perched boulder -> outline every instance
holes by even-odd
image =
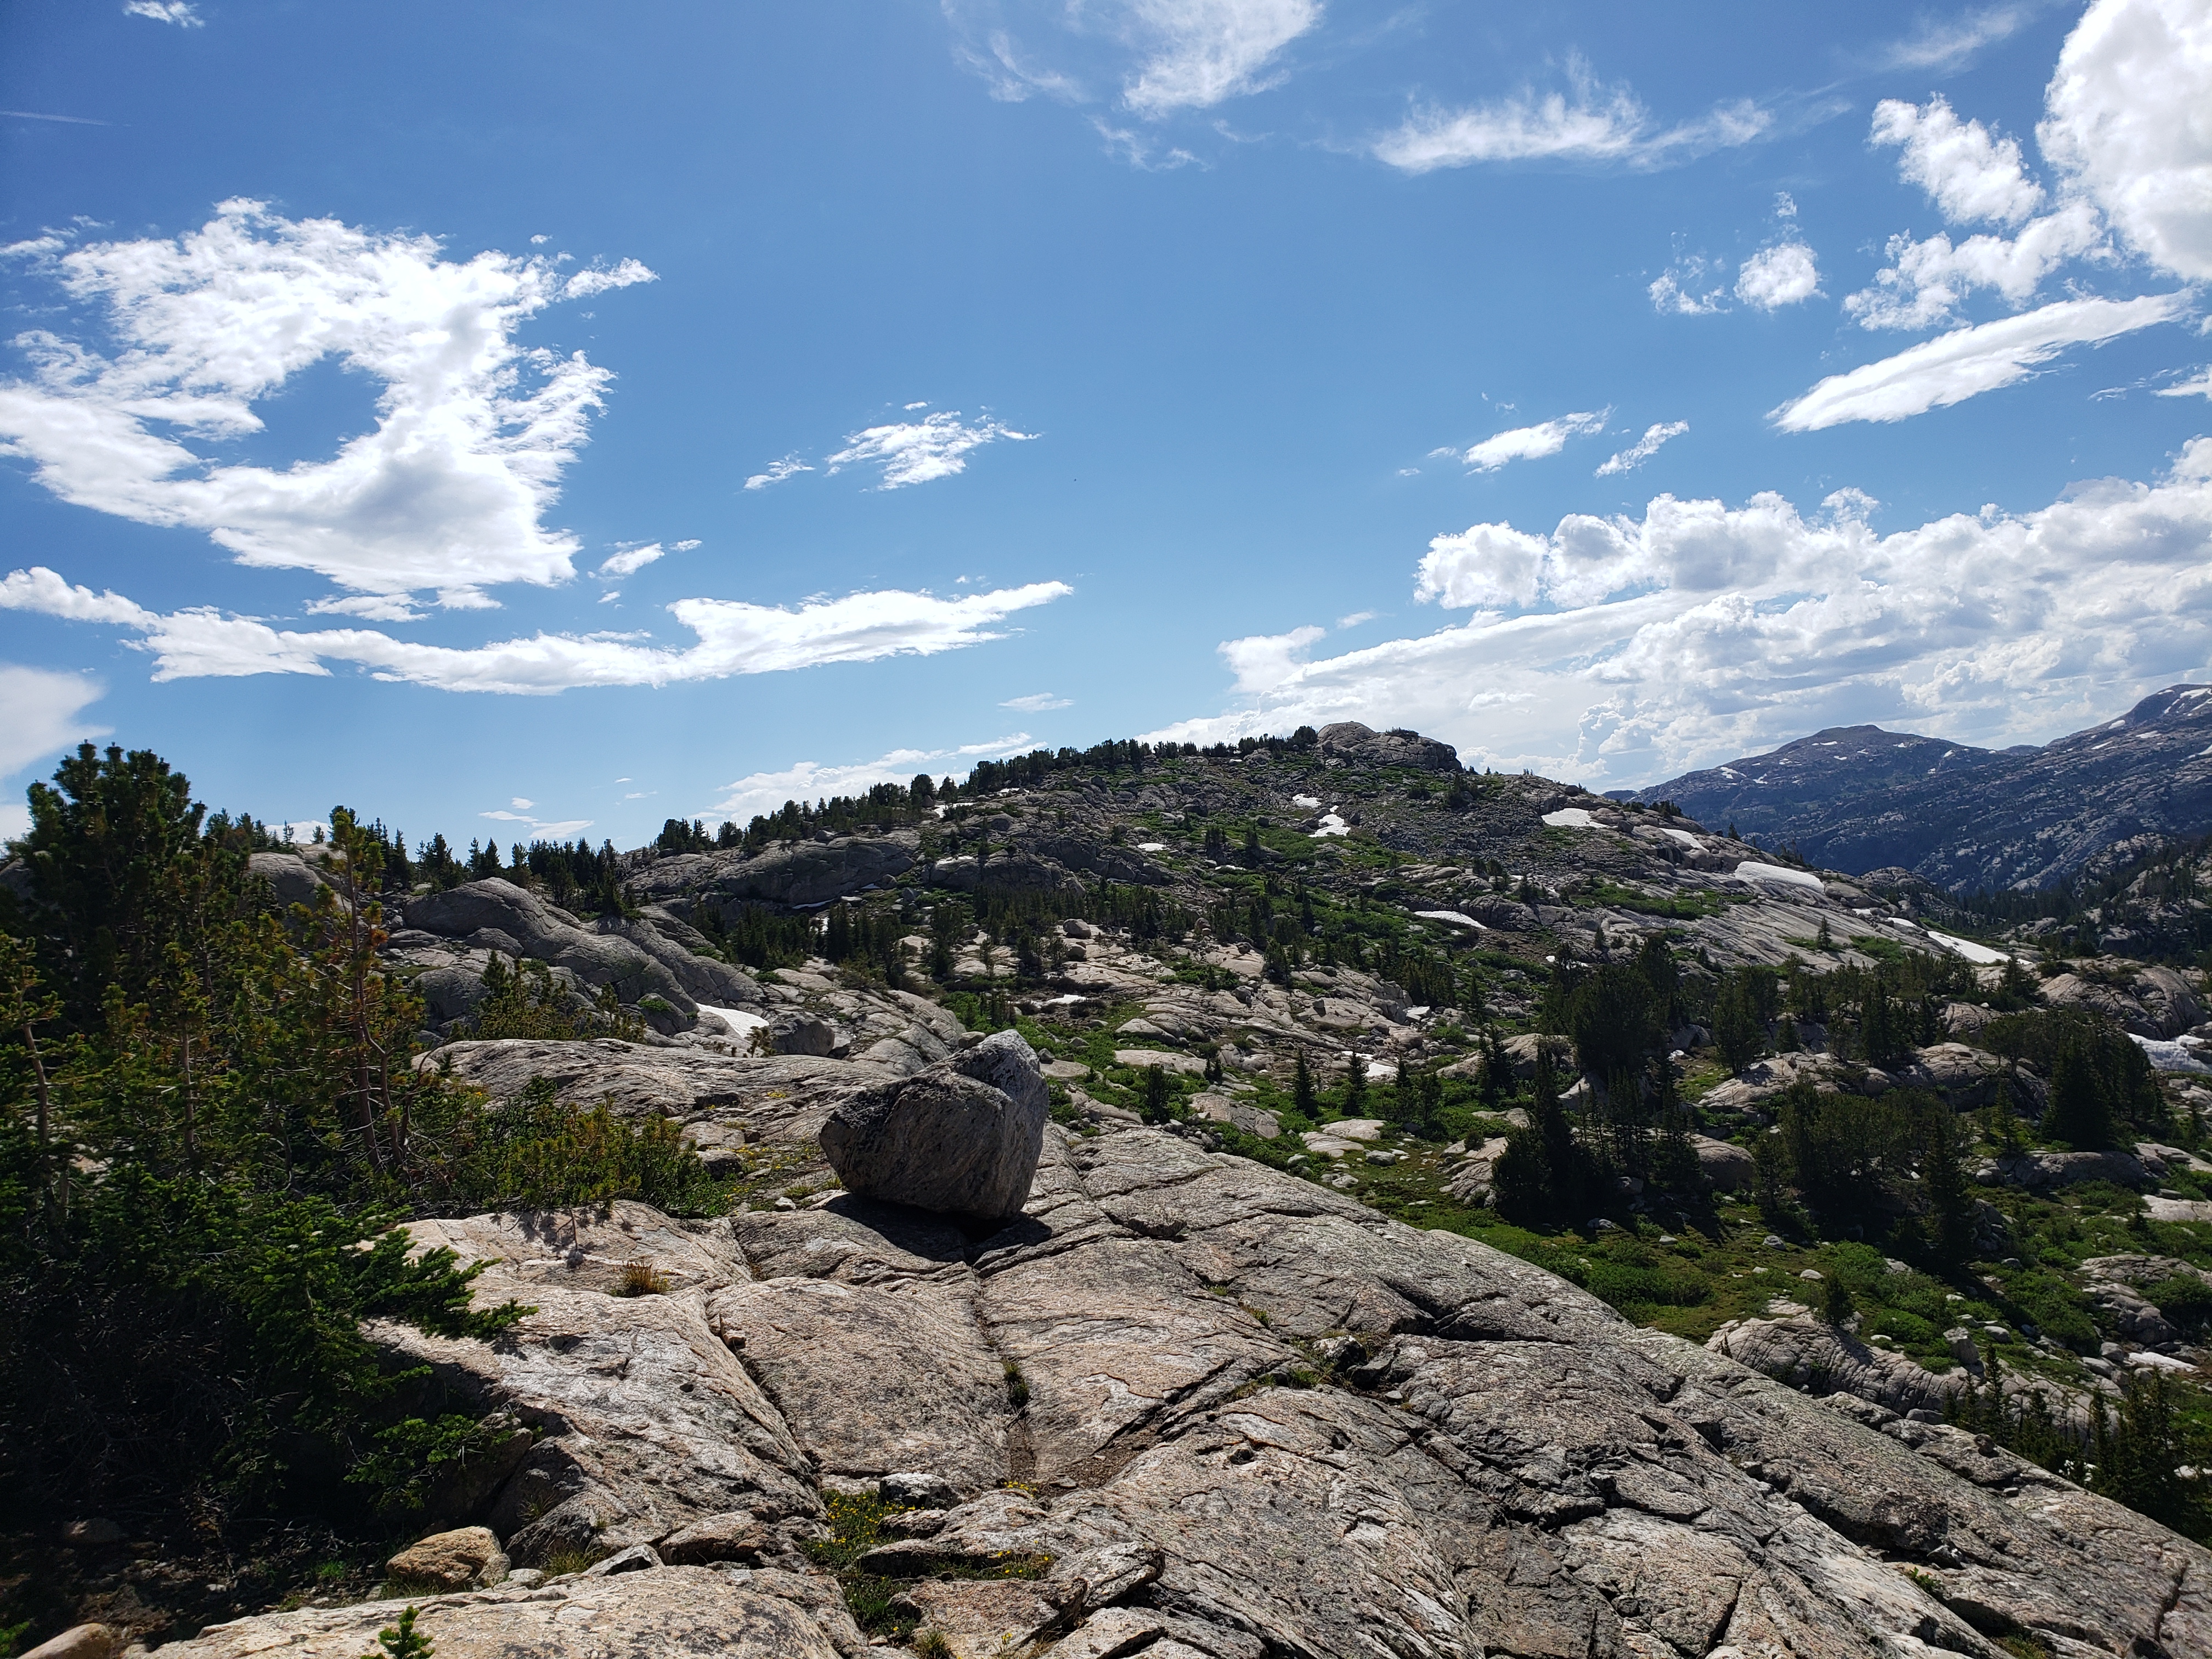
[[[392,1579],[441,1591],[491,1587],[501,1581],[510,1565],[495,1534],[487,1527],[471,1526],[433,1534],[419,1540],[390,1558],[386,1568]]]
[[[1036,1054],[1017,1032],[1002,1030],[951,1060],[893,1084],[859,1089],[830,1111],[818,1134],[823,1151],[851,1193],[985,1222],[1006,1220],[1021,1212],[1036,1167],[1049,1103]]]

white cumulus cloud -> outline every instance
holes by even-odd
[[[2212,9],[2198,0],[2094,0],[2068,38],[2045,95],[2046,118],[2038,128],[2039,147],[2074,186],[2094,199],[2129,243],[2156,266],[2191,281],[2212,278]]]
[[[1920,107],[1897,99],[1878,103],[1872,118],[1871,143],[1901,149],[1899,175],[1924,190],[1950,222],[1982,222],[2008,225],[2027,219],[2044,204],[2044,188],[2027,176],[2018,140],[1996,137],[1978,119],[1961,121],[1940,94]]]
[[[625,258],[611,269],[592,268],[577,272],[568,279],[563,289],[564,297],[570,299],[588,298],[608,291],[659,280],[657,274],[634,258]]]
[[[1602,432],[1611,410],[1569,413],[1552,421],[1500,432],[1472,446],[1458,457],[1474,471],[1494,471],[1516,460],[1545,458],[1560,453],[1570,438]]]
[[[1854,421],[1893,422],[2016,383],[2069,346],[2099,343],[2185,315],[2189,305],[2185,293],[2123,300],[2087,299],[2057,302],[2021,315],[1954,331],[1871,364],[1822,380],[1807,392],[1774,412],[1772,417],[1785,430],[1809,432]]]
[[[1569,90],[1539,93],[1531,88],[1506,98],[1455,109],[1431,107],[1416,110],[1395,131],[1374,141],[1371,153],[1387,164],[1411,173],[1480,163],[1549,161],[1650,168],[1692,159],[1718,149],[1743,145],[1762,137],[1772,125],[1770,113],[1747,101],[1726,104],[1694,120],[1668,126],[1658,123],[1626,85],[1603,86],[1578,59],[1568,66]]]
[[[523,347],[514,337],[525,320],[562,295],[562,282],[546,262],[487,252],[463,263],[443,258],[430,238],[374,233],[326,219],[289,221],[248,200],[232,200],[202,228],[180,237],[87,245],[51,258],[46,267],[70,301],[100,310],[119,348],[112,357],[45,328],[16,337],[33,372],[0,384],[0,452],[30,461],[36,481],[64,501],[145,524],[201,529],[246,565],[314,570],[349,592],[389,599],[432,590],[449,607],[483,604],[483,587],[501,582],[554,583],[572,576],[575,539],[540,524],[603,399],[609,376],[582,356]],[[334,455],[267,466],[233,458],[233,445],[264,430],[254,408],[301,370],[330,358],[378,386],[374,428],[339,442]]]
[[[122,9],[125,14],[188,27],[204,27],[204,20],[198,15],[195,6],[187,0],[126,0]]]
[[[991,419],[964,422],[959,411],[939,411],[917,422],[896,422],[870,428],[846,438],[846,447],[826,459],[826,472],[832,475],[851,465],[871,464],[880,466],[883,480],[879,488],[888,489],[941,479],[964,471],[969,453],[1000,439],[1027,442],[1041,434],[1020,432]]]
[[[1477,612],[1464,624],[1328,658],[1300,657],[1237,690],[1234,707],[1147,735],[1201,742],[1341,719],[1413,726],[1457,744],[1468,763],[1530,768],[1594,784],[1638,784],[1826,726],[1879,720],[1993,746],[2048,738],[2152,688],[2202,673],[2212,655],[2212,438],[2188,443],[2166,476],[2149,483],[2105,479],[2036,512],[1955,515],[1882,536],[1866,523],[1866,500],[1839,495],[1808,516],[1779,495],[1761,494],[1740,505],[1656,496],[1639,516],[1564,518],[1550,534],[1486,524],[1434,544],[1419,569],[1419,596]]]
[[[1772,311],[1820,295],[1817,260],[1812,248],[1802,240],[1792,239],[1760,249],[1743,264],[1734,289],[1738,299],[1759,309]]]
[[[1918,241],[1905,233],[1890,237],[1886,252],[1891,263],[1877,273],[1874,285],[1845,296],[1844,310],[1868,329],[1922,329],[1949,320],[1976,289],[1991,289],[2014,305],[2026,304],[2045,277],[2064,262],[2094,250],[2103,234],[2101,222],[2089,204],[2075,200],[2026,225],[2012,238],[1979,233],[1955,245],[1942,233]]]
[[[1689,422],[1686,420],[1650,425],[1637,443],[1615,453],[1596,469],[1594,477],[1615,476],[1631,471],[1655,454],[1662,445],[1689,430]]]
[[[1002,637],[994,628],[1014,612],[1050,602],[1073,591],[1060,582],[1044,582],[950,599],[893,589],[781,607],[710,599],[679,599],[665,608],[697,641],[685,647],[658,647],[635,634],[538,635],[471,647],[423,646],[371,629],[277,630],[262,621],[202,608],[155,614],[117,594],[71,585],[48,568],[34,567],[0,578],[0,607],[128,628],[143,635],[139,643],[155,658],[155,680],[269,673],[327,674],[326,660],[363,665],[379,678],[459,691],[549,694],[574,687],[663,684],[947,651]]]

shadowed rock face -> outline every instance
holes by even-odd
[[[986,1222],[999,1222],[1019,1214],[1030,1191],[1048,1115],[1048,1098],[1036,1054],[1017,1031],[994,1033],[976,1046],[912,1078],[857,1089],[830,1112],[819,1130],[820,1146],[849,1191],[863,1196]]]

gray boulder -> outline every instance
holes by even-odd
[[[441,1027],[453,1020],[471,1016],[489,994],[480,975],[464,968],[451,967],[428,969],[414,978],[411,988],[425,999],[430,1020]]]
[[[1983,1161],[1974,1170],[1975,1180],[1986,1186],[2007,1185],[2037,1189],[2100,1181],[2140,1189],[2153,1185],[2155,1178],[2136,1155],[2118,1151],[2086,1152],[2022,1151]]]
[[[320,872],[296,853],[270,851],[251,854],[247,860],[250,876],[268,881],[280,905],[313,905],[318,892],[329,884]]]
[[[850,1193],[988,1223],[1009,1219],[1021,1213],[1037,1165],[1049,1106],[1036,1054],[1017,1032],[1002,1030],[961,1054],[908,1079],[857,1091],[830,1112],[819,1133],[821,1147]]]

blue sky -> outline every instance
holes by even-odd
[[[1201,741],[1348,717],[1436,732],[1473,762],[1621,787],[1840,722],[1871,720],[1987,744],[2039,740],[2103,716],[2212,658],[2211,5],[2202,0],[1947,7],[1357,6],[1349,0],[826,0],[809,7],[0,0],[0,784],[12,798],[83,733],[161,750],[214,802],[303,821],[343,800],[422,835],[647,838],[667,815],[719,817],[1015,748],[1160,732]]]

